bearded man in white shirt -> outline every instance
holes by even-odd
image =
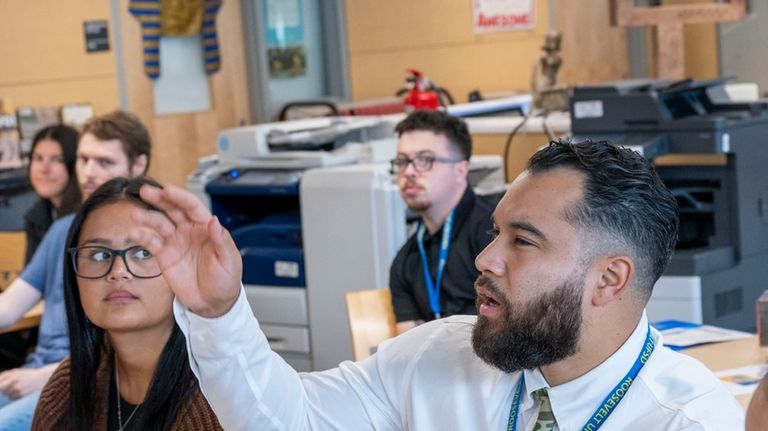
[[[663,347],[662,335],[650,328],[644,310],[654,284],[667,267],[676,243],[678,222],[676,201],[647,160],[632,151],[601,142],[554,142],[531,157],[527,169],[511,185],[493,214],[495,239],[475,260],[481,275],[476,283],[479,317],[457,316],[430,322],[382,344],[375,355],[358,363],[344,362],[336,369],[315,373],[297,373],[272,351],[249,307],[240,283],[241,261],[230,236],[195,197],[176,188],[142,189],[142,197],[168,213],[169,217],[136,209],[132,239],[154,253],[177,296],[176,318],[187,337],[191,364],[206,396],[225,429],[326,430],[598,430],[734,430],[744,428],[744,410],[713,374],[693,359]]]

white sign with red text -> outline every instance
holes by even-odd
[[[511,31],[532,30],[535,26],[535,0],[473,0],[473,24],[475,33],[493,32],[502,31]]]

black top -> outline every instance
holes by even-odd
[[[25,266],[30,261],[41,241],[54,220],[54,211],[50,201],[43,199],[39,199],[27,212],[24,217],[25,222],[24,225],[26,236]]]
[[[492,240],[492,227],[491,216],[501,195],[476,196],[469,185],[455,210],[454,223],[449,252],[440,288],[440,300],[442,317],[458,314],[476,314],[474,282],[479,274],[474,263],[475,258]],[[416,320],[429,321],[435,319],[429,304],[429,298],[415,232],[398,252],[390,269],[390,286],[394,311],[397,322]],[[427,255],[432,278],[435,280],[443,227],[433,235],[425,231],[424,246]]]
[[[115,374],[111,372],[108,407],[108,416],[107,431],[120,431],[118,417],[117,407],[118,397],[120,403],[121,417],[124,427],[121,431],[139,431],[134,425],[139,422],[134,422],[133,418],[131,418],[131,414],[141,405],[134,405],[129,403],[119,396],[115,382]]]

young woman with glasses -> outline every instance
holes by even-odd
[[[166,282],[153,255],[140,244],[133,243],[128,237],[131,210],[135,208],[155,209],[141,200],[138,191],[143,184],[161,187],[152,180],[141,178],[131,180],[116,178],[104,184],[84,203],[69,231],[64,291],[72,356],[57,369],[42,392],[33,423],[32,430],[215,430],[221,428],[213,412],[199,389],[197,380],[189,367],[184,337],[173,317],[173,294]]]

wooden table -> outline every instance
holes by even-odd
[[[760,348],[758,342],[757,335],[750,338],[727,342],[705,345],[682,350],[681,352],[689,355],[697,359],[713,371],[718,371],[750,365],[768,363],[768,348]],[[746,408],[752,395],[751,393],[736,396],[740,403]]]
[[[41,301],[31,309],[18,321],[14,324],[8,327],[0,329],[0,334],[5,333],[31,328],[39,325],[40,321],[44,308],[44,303],[45,302]]]

